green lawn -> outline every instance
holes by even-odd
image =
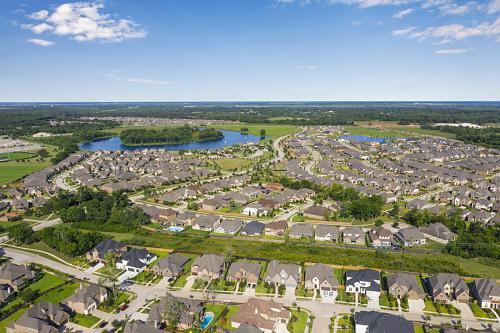
[[[100,321],[100,318],[97,317],[92,315],[87,315],[76,313],[71,319],[70,321],[81,326],[88,328],[90,328]]]
[[[302,310],[301,311],[293,310],[292,311],[292,317],[288,325],[287,326],[289,332],[292,333],[304,333],[308,316],[308,313]]]
[[[224,279],[215,279],[210,282],[209,290],[210,289],[212,289],[216,291],[235,291],[236,289],[236,283],[227,281]]]
[[[226,330],[233,330],[233,328],[231,324],[231,318],[236,314],[240,307],[241,306],[235,305],[229,305],[227,314],[225,315],[225,319],[223,325],[222,323],[222,327]]]
[[[471,310],[476,318],[489,318],[494,319],[496,318],[492,312],[491,314],[491,310],[487,309],[482,309],[476,302],[472,302],[468,304],[470,305]]]
[[[26,310],[26,308],[22,308],[9,316],[0,321],[0,333],[5,333],[5,327],[11,323],[16,321],[17,320],[23,315]]]
[[[37,290],[42,293],[49,289],[50,289],[61,284],[65,282],[65,280],[55,275],[48,273],[41,273],[42,277],[38,280],[30,285],[29,288],[33,290]]]
[[[302,283],[298,285],[295,292],[296,296],[303,297],[313,297],[314,293],[315,292],[311,289],[305,289],[305,287],[303,283]]]
[[[223,170],[229,170],[241,168],[245,168],[251,164],[253,162],[247,159],[239,158],[225,158],[223,159],[219,159],[214,162],[216,164]]]
[[[205,307],[205,313],[210,312],[214,313],[214,318],[210,324],[204,329],[206,330],[210,327],[214,326],[214,325],[218,326],[223,325],[219,322],[226,320],[221,318],[220,317],[226,307],[226,305],[218,304],[207,304]]]
[[[188,276],[191,274],[187,273],[179,276],[175,281],[173,285],[173,287],[179,288],[183,288],[185,285],[187,281]]]
[[[116,299],[113,303],[114,304],[108,304],[104,302],[99,304],[98,308],[103,311],[110,313],[113,313],[121,304],[126,303],[129,299],[129,295],[123,292],[118,291],[118,295]]]
[[[263,129],[266,131],[266,136],[270,136],[273,138],[275,138],[283,136],[299,131],[299,127],[291,125],[278,125],[258,124],[254,124],[240,123],[242,124],[214,125],[208,126],[223,130],[228,130],[240,132],[241,128],[248,128],[249,132],[248,133],[253,135],[260,136],[260,130]]]
[[[408,137],[408,135],[400,132],[392,131],[383,131],[379,129],[357,126],[345,126],[344,129],[352,135],[368,136],[376,138],[399,138]]]
[[[56,304],[62,301],[72,295],[79,286],[81,284],[77,283],[70,283],[72,284],[67,284],[59,288],[41,296],[37,299],[37,302],[43,301],[47,301]]]
[[[269,284],[264,283],[263,281],[259,281],[256,287],[256,293],[261,294],[274,294],[275,292],[275,287]]]
[[[198,278],[194,281],[194,282],[192,286],[191,290],[202,290],[208,285],[208,281],[204,279]]]
[[[20,160],[33,158],[39,156],[35,153],[27,152],[20,151],[18,152],[2,153],[0,154],[0,158],[6,158],[12,161],[16,160]]]
[[[29,161],[16,161],[0,162],[0,185],[7,184],[40,170],[50,165],[49,161],[39,161],[41,162],[27,160]]]

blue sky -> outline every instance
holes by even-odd
[[[189,101],[278,100],[500,100],[500,0],[469,1],[465,0],[139,0],[70,1],[44,0],[23,1],[2,0],[0,4],[0,32],[2,47],[0,54],[0,101]]]

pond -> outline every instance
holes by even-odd
[[[358,135],[345,135],[347,136],[342,136],[339,138],[349,141],[366,142],[370,142],[383,143],[390,139],[384,138],[377,138],[368,136]]]
[[[121,140],[119,136],[104,139],[100,139],[90,142],[84,143],[80,145],[80,149],[93,151],[102,150],[112,151],[125,150],[163,149],[174,151],[183,150],[204,150],[217,149],[237,144],[242,144],[252,142],[259,142],[261,138],[257,136],[249,134],[243,134],[239,132],[224,130],[219,131],[223,133],[224,138],[219,140],[199,142],[195,142],[178,144],[152,145],[129,146],[122,144]]]

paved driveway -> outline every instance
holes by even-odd
[[[296,299],[295,292],[295,287],[286,287],[284,298],[287,299]]]
[[[424,307],[425,309],[425,304],[424,300],[419,299],[419,300],[408,299],[409,306],[410,312],[419,313],[423,313]]]
[[[459,309],[461,312],[461,318],[463,319],[470,320],[474,320],[475,318],[475,317],[468,304],[457,302],[453,302],[453,304],[452,305]]]

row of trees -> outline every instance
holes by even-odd
[[[212,128],[202,129],[185,125],[187,126],[170,127],[166,127],[160,130],[150,129],[146,130],[142,129],[128,129],[121,132],[120,137],[123,143],[131,145],[146,144],[168,144],[185,143],[197,141],[205,141],[218,140],[223,138],[223,133]]]
[[[481,257],[500,259],[500,225],[496,225],[487,227],[479,223],[471,223],[469,224],[462,220],[461,215],[462,211],[458,209],[454,211],[446,213],[436,214],[431,213],[427,210],[419,210],[413,209],[406,213],[403,218],[404,221],[414,226],[419,227],[435,223],[442,223],[458,235],[456,239],[445,246],[445,251],[451,254],[466,258]]]

